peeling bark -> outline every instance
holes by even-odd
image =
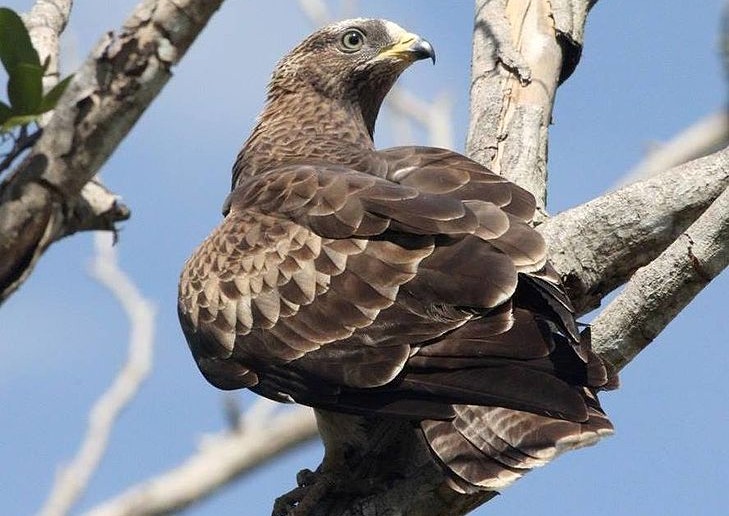
[[[546,203],[548,129],[557,85],[569,75],[579,59],[583,32],[588,2],[579,1],[480,0],[476,2],[475,27],[473,45],[470,109],[471,117],[466,147],[468,155],[498,173],[523,186],[536,195],[539,208],[543,213]]]
[[[43,79],[43,88],[46,92],[59,81],[59,38],[65,27],[69,18],[73,2],[72,0],[36,0],[29,14],[23,18],[33,45],[38,52],[41,62],[49,61]]]

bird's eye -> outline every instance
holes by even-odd
[[[341,43],[342,49],[347,52],[353,52],[357,51],[361,49],[364,43],[365,36],[361,31],[354,29],[350,29],[342,36]]]

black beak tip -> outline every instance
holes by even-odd
[[[428,41],[423,39],[419,39],[412,48],[412,50],[417,58],[420,59],[430,58],[433,64],[437,63],[436,62],[436,56],[435,51],[432,46]]]

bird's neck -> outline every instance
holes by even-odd
[[[367,114],[371,120],[366,120],[361,108],[354,104],[324,97],[311,90],[302,92],[279,92],[270,96],[257,124],[240,153],[234,167],[234,188],[238,177],[255,175],[273,167],[288,163],[320,160],[329,163],[348,165],[361,161],[365,155],[371,154],[374,150],[372,135],[377,112]]]

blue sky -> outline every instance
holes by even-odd
[[[265,85],[276,61],[312,29],[291,0],[228,1],[177,69],[173,79],[103,169],[105,181],[133,209],[133,218],[123,225],[118,248],[123,266],[158,308],[154,372],[137,399],[123,415],[112,436],[110,448],[77,513],[154,474],[180,463],[196,446],[201,435],[224,427],[221,394],[204,382],[189,356],[175,316],[177,276],[185,258],[219,220],[220,207],[229,186],[231,165],[262,104]],[[729,367],[727,303],[729,279],[725,273],[700,295],[622,375],[622,389],[602,396],[618,434],[597,446],[567,455],[531,474],[475,514],[544,515],[661,515],[716,514],[729,509],[729,454],[724,443],[729,427],[729,388],[724,376]],[[718,55],[720,0],[686,3],[680,0],[600,1],[590,16],[583,59],[574,76],[559,90],[550,142],[550,211],[555,213],[604,193],[641,157],[653,142],[666,139],[694,121],[723,107],[727,88]],[[0,310],[0,513],[18,515],[35,513],[45,499],[59,464],[70,459],[79,444],[89,407],[117,370],[126,353],[126,320],[112,299],[86,275],[92,248],[90,235],[76,235],[52,246],[29,281]],[[439,53],[436,67],[421,62],[404,75],[402,84],[425,100],[446,91],[454,101],[458,150],[465,138],[472,2],[371,1],[360,4],[361,15],[388,18],[429,39]],[[213,499],[189,510],[189,515],[269,514],[273,497],[292,487],[296,470],[319,464],[321,446],[312,443],[240,480]],[[83,57],[105,30],[117,28],[136,2],[76,0],[69,40]],[[22,12],[30,7],[30,0],[4,2]],[[384,129],[377,143],[388,146]],[[240,394],[245,407],[254,398]]]

